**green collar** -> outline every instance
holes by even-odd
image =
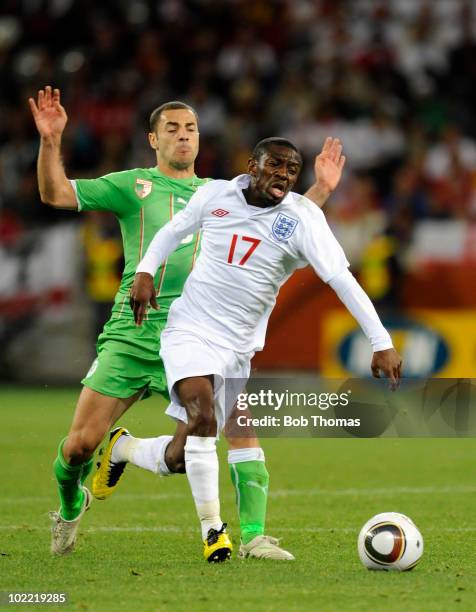
[[[171,185],[176,187],[185,186],[190,186],[196,188],[208,180],[206,179],[201,179],[195,175],[189,178],[173,178],[168,176],[160,171],[156,166],[150,169],[152,173]]]

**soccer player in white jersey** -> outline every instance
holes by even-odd
[[[174,402],[167,412],[175,418],[188,423],[188,435],[184,449],[185,466],[201,525],[206,557],[214,562],[230,558],[232,545],[220,516],[216,436],[223,428],[233,408],[233,404],[250,372],[250,361],[255,352],[263,348],[267,323],[280,288],[296,268],[311,264],[320,278],[330,285],[361,326],[373,347],[372,372],[378,377],[381,370],[396,387],[400,378],[402,361],[368,297],[348,269],[349,265],[344,253],[328,226],[323,213],[305,197],[292,192],[302,166],[302,156],[290,141],[279,138],[268,138],[257,144],[248,163],[248,173],[229,181],[219,180],[202,186],[192,197],[187,206],[156,234],[138,267],[131,293],[131,303],[137,325],[141,325],[149,305],[155,305],[154,275],[157,269],[185,236],[202,228],[202,250],[179,298],[171,306],[166,327],[162,334],[161,355],[165,365],[169,390]],[[227,402],[223,393],[225,378],[227,382]],[[234,378],[237,382],[236,389],[230,390]]]

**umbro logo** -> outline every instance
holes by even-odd
[[[229,211],[222,209],[219,209],[221,208],[215,210],[210,213],[218,217],[222,217],[227,215],[228,213],[229,215]]]

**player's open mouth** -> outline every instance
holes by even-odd
[[[273,183],[270,188],[270,193],[276,198],[283,198],[285,194],[285,188],[283,184],[281,183]]]

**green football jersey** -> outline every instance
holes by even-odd
[[[153,237],[176,213],[184,208],[197,188],[209,180],[195,177],[187,179],[174,179],[162,174],[156,167],[147,169],[136,169],[112,173],[96,179],[79,179],[75,180],[79,211],[97,210],[113,212],[118,219],[120,225],[123,241],[125,265],[119,290],[116,294],[112,317],[133,317],[129,304],[129,292],[133,282],[136,268],[146,251]],[[159,269],[155,278],[155,282],[160,310],[149,309],[148,318],[167,316],[170,305],[174,299],[180,296],[186,279],[192,269],[200,247],[200,233],[188,235]]]

